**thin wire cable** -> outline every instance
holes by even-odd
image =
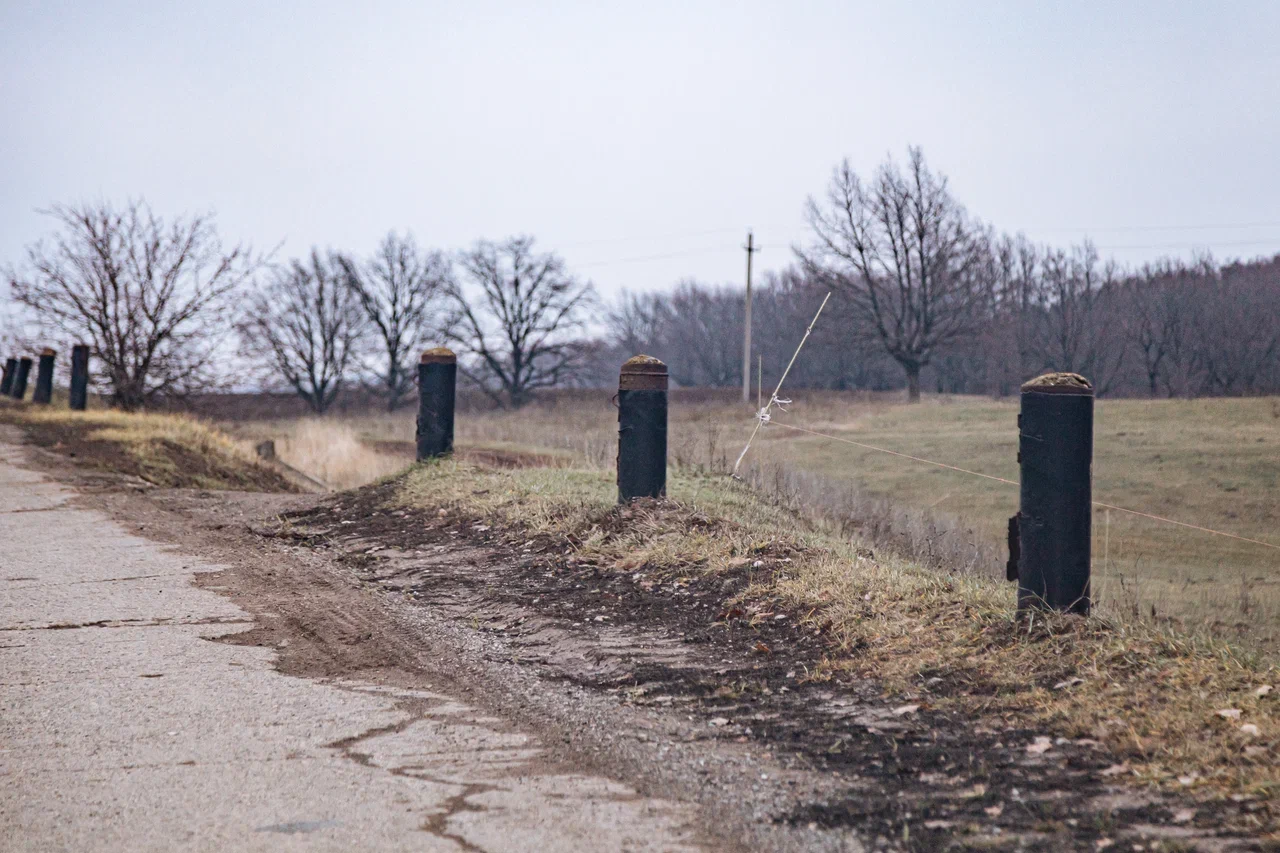
[[[739,468],[760,428],[770,419],[769,410],[775,403],[779,403],[778,394],[801,350],[811,333],[831,295],[830,291],[824,298],[786,367],[776,386],[769,403],[756,413],[757,424],[735,463],[731,476],[736,477]]]
[[[1098,507],[1121,512],[1211,534],[1238,540],[1280,551],[1280,545],[1267,542],[1196,525],[1127,508],[1094,501],[1093,505]]]
[[[966,469],[855,441],[776,421],[770,421],[771,424],[792,430],[874,451],[879,452],[1009,485],[1018,486],[1018,482]],[[1136,510],[1092,500],[1092,506],[1116,511],[1206,533],[1249,543],[1274,550],[1280,550],[1280,545],[1189,523]]]
[[[659,254],[602,260],[590,261],[573,265],[578,268],[660,260],[729,251],[737,251],[736,247],[721,244],[721,246],[698,248]]]
[[[801,427],[772,420],[773,425],[816,436],[895,456],[930,465],[1010,485],[1019,486],[1018,482],[910,455],[818,432]]]
[[[651,242],[657,240],[669,240],[718,235],[732,233],[736,234],[741,233],[742,228],[721,228],[709,230],[655,235],[632,235],[621,237],[597,239],[564,244],[557,244],[556,249],[582,248],[603,245],[614,245],[632,242]]]

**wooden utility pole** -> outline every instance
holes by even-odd
[[[750,392],[752,320],[752,255],[759,250],[754,247],[753,234],[749,229],[747,243],[745,247],[747,255],[744,330],[742,385],[743,402],[750,403]]]

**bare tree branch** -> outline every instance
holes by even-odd
[[[74,341],[90,342],[94,354],[102,363],[114,406],[134,410],[160,397],[172,398],[211,388],[220,382],[214,357],[229,328],[230,297],[263,266],[264,261],[245,246],[223,250],[211,216],[199,215],[166,223],[139,200],[118,211],[108,204],[52,207],[48,212],[62,227],[51,243],[40,242],[28,249],[28,269],[6,271],[15,301],[30,308],[38,320]]]
[[[584,311],[595,301],[591,283],[580,283],[566,271],[563,261],[553,253],[535,254],[533,237],[521,236],[498,243],[482,240],[458,258],[464,281],[450,281],[448,291],[455,308],[449,336],[460,348],[459,368],[500,405],[523,406],[534,390],[569,382],[584,365],[580,335],[584,326]],[[477,294],[474,302],[467,293],[468,285]]]

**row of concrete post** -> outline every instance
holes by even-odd
[[[1019,427],[1020,510],[1010,521],[1008,579],[1019,583],[1018,610],[1043,609],[1088,614],[1090,606],[1092,511],[1091,477],[1094,391],[1088,380],[1074,374],[1054,374],[1033,380],[1022,387]],[[668,389],[668,367],[656,358],[638,354],[621,366],[617,400],[619,426],[617,477],[619,502],[666,496]],[[456,388],[456,355],[446,348],[426,350],[419,365],[419,410],[417,424],[417,458],[424,461],[452,452]]]
[[[71,409],[83,411],[86,407],[89,372],[89,346],[81,344],[73,347],[72,354],[69,404]],[[33,361],[30,357],[10,357],[5,361],[0,386],[0,396],[7,396],[21,401],[25,397]],[[46,405],[52,402],[53,381],[56,351],[46,347],[38,357],[36,380],[32,396],[32,403]]]

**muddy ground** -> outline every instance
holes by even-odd
[[[1038,732],[951,716],[930,706],[946,681],[925,679],[913,695],[885,697],[874,681],[807,681],[828,646],[823,634],[767,601],[740,601],[751,567],[715,579],[659,578],[568,562],[563,543],[490,528],[475,520],[386,507],[389,484],[335,497],[160,489],[136,479],[86,471],[64,457],[40,454],[43,465],[140,533],[221,562],[229,569],[201,580],[256,615],[256,627],[223,639],[277,648],[279,670],[299,678],[351,678],[408,687],[429,680],[556,745],[551,760],[615,777],[641,792],[697,802],[708,848],[745,850],[942,849],[1267,849],[1246,835],[1250,802],[1195,803],[1114,784],[1106,757],[1089,741],[1037,743]]]

